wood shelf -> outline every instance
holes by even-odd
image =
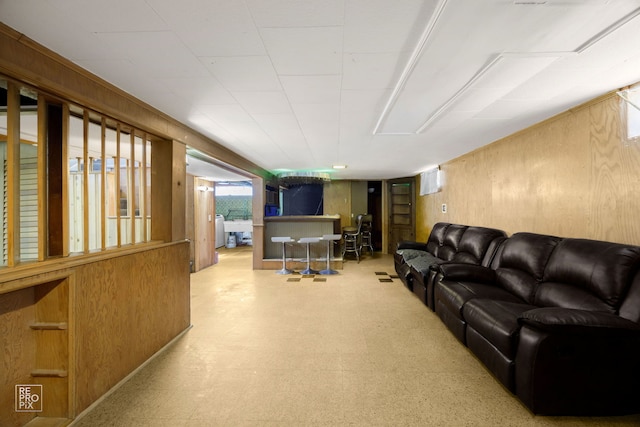
[[[31,372],[31,377],[41,377],[60,378],[64,378],[68,376],[68,372],[66,370],[50,369],[36,369]]]
[[[68,326],[67,322],[37,322],[32,324],[31,323],[30,328],[36,330],[67,330]]]

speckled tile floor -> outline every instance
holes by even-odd
[[[119,387],[80,417],[73,425],[81,427],[121,426],[186,427],[221,426],[640,426],[640,416],[609,418],[535,417],[494,379],[474,357],[446,329],[437,317],[394,277],[392,257],[378,254],[363,258],[360,263],[347,260],[339,275],[327,276],[323,283],[306,278],[293,283],[271,271],[252,271],[250,247],[233,249],[220,248],[220,263],[192,275],[192,328]]]

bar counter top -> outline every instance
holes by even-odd
[[[276,216],[264,217],[264,259],[281,259],[282,255],[282,245],[271,241],[271,237],[290,237],[296,240],[307,237],[321,237],[327,234],[340,234],[340,215],[294,215],[290,216]],[[295,244],[292,248],[288,249],[288,255],[294,258],[301,258],[306,256],[305,245]],[[319,245],[313,245],[314,257],[326,256],[326,243]]]
[[[302,215],[280,216],[272,216],[264,217],[264,222],[302,222],[331,221],[340,220],[340,214],[334,215]]]

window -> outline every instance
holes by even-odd
[[[37,109],[38,101],[36,93],[26,88],[20,88],[20,116],[19,185],[19,214],[20,246],[19,257],[20,261],[37,260],[39,247],[38,198],[38,153],[37,149],[38,141],[38,118]]]
[[[420,195],[426,195],[436,193],[440,191],[441,187],[441,174],[439,166],[438,167],[432,168],[420,174]]]
[[[84,252],[150,241],[150,158],[151,142],[144,133],[119,122],[113,121],[75,106],[71,112],[69,119],[69,147],[68,154],[69,176],[69,252]]]
[[[38,215],[39,197],[38,158],[38,97],[36,92],[4,80],[0,80],[0,165],[2,169],[0,175],[0,188],[2,204],[0,215],[2,230],[0,241],[0,256],[1,266],[12,265],[20,261],[38,260],[39,256],[39,245],[40,239]],[[11,236],[15,241],[10,241]]]
[[[42,260],[71,253],[83,253],[151,241],[151,137],[138,129],[35,90],[19,83],[0,77],[0,226],[0,266],[11,267],[21,262]]]

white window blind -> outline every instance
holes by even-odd
[[[420,195],[424,195],[436,193],[440,190],[440,171],[439,166],[421,173],[420,178]]]

